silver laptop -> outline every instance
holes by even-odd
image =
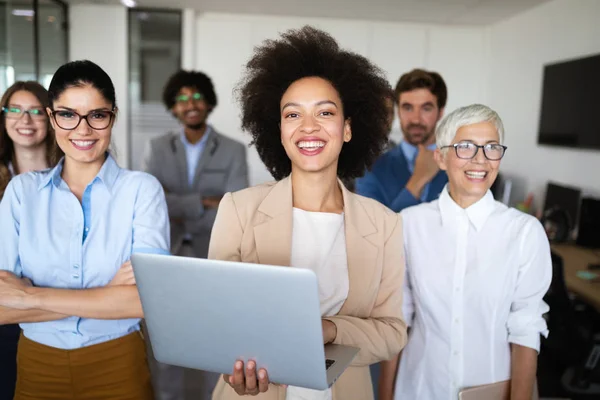
[[[338,345],[323,346],[323,341],[317,279],[313,271],[305,269],[148,254],[134,254],[131,259],[154,355],[158,361],[168,364],[220,373],[231,374],[236,360],[255,360],[257,367],[266,369],[272,382],[320,390],[329,388],[348,366],[360,349]]]

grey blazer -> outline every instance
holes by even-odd
[[[213,127],[196,169],[192,187],[188,183],[188,169],[185,148],[179,133],[169,133],[148,142],[142,163],[142,170],[155,176],[164,188],[171,221],[171,253],[178,254],[185,234],[191,234],[195,257],[207,258],[212,227],[216,216],[217,209],[203,209],[201,198],[207,196],[221,196],[228,192],[238,191],[248,186],[248,171],[246,159],[246,149],[244,145],[221,134],[220,135]]]

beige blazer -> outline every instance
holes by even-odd
[[[333,386],[333,400],[373,400],[372,384],[368,365],[389,359],[399,353],[407,342],[406,325],[402,316],[402,291],[405,263],[403,252],[402,223],[399,216],[376,201],[351,193],[340,183],[343,192],[346,242],[350,292],[338,315],[326,318],[337,325],[337,336],[334,343],[356,346],[361,349],[354,361]],[[212,233],[209,249],[209,258],[214,259],[286,266],[290,266],[293,216],[291,179],[288,177],[276,183],[268,183],[225,195],[220,204]],[[239,399],[238,395],[220,378],[213,394],[213,400]],[[285,400],[285,389],[272,384],[266,393],[253,397],[258,400]]]

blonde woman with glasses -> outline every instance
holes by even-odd
[[[535,218],[494,200],[490,188],[497,176],[501,161],[505,153],[503,124],[497,113],[484,105],[472,105],[455,110],[442,121],[436,133],[435,157],[440,168],[447,172],[449,181],[438,200],[406,209],[402,213],[406,267],[403,310],[407,323],[411,328],[408,343],[401,355],[395,390],[392,396],[398,356],[383,366],[380,389],[380,399],[456,400],[461,389],[482,385],[510,381],[510,400],[531,399],[534,391],[540,336],[549,334],[542,315],[550,309],[542,300],[550,284],[552,271],[549,244],[542,225]]]

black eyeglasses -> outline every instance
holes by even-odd
[[[439,149],[454,147],[457,157],[461,159],[470,159],[474,158],[477,154],[480,147],[483,151],[484,155],[488,160],[492,161],[496,161],[502,159],[508,146],[501,145],[496,143],[492,143],[484,145],[477,145],[471,142],[461,142],[451,145],[447,146],[443,146]]]
[[[82,119],[85,119],[88,125],[93,129],[103,130],[109,127],[115,115],[113,111],[102,110],[92,111],[86,115],[80,115],[74,111],[66,110],[53,110],[51,113],[57,125],[62,129],[69,130],[73,130],[77,128],[81,122]]]

